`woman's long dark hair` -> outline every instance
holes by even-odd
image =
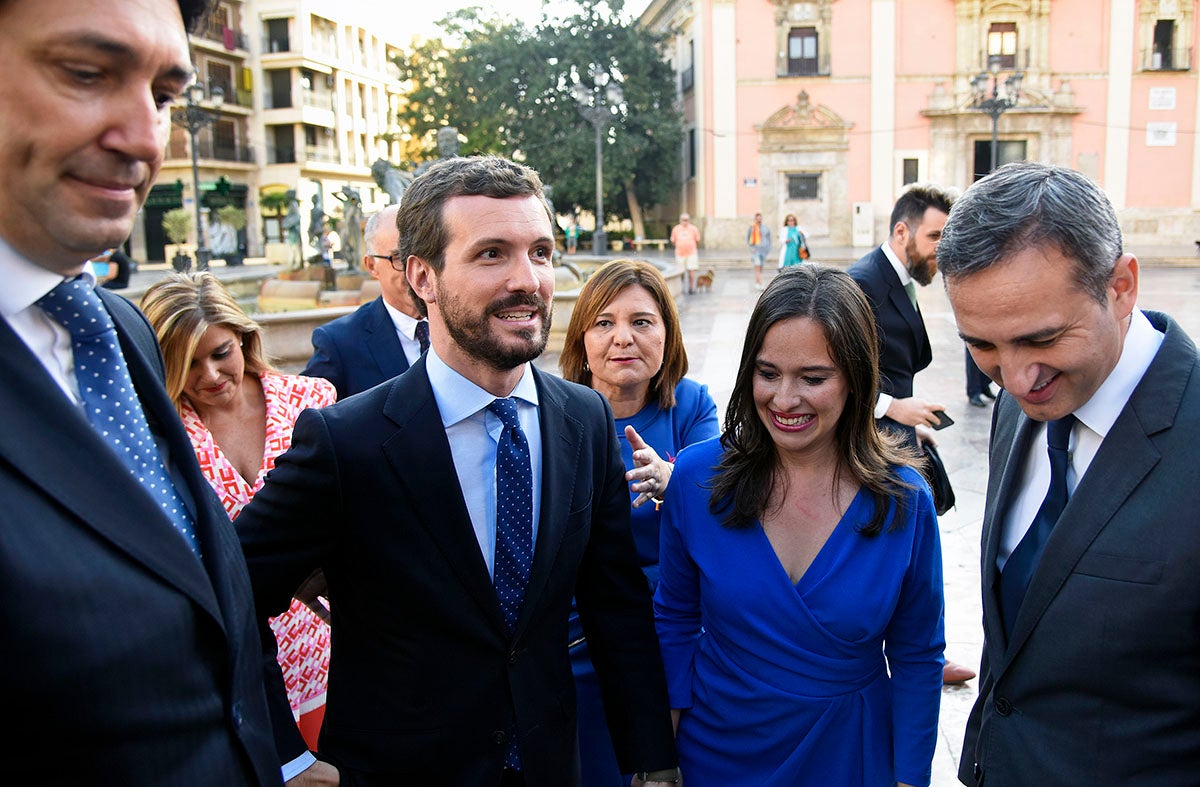
[[[847,380],[848,397],[835,431],[837,458],[835,481],[846,471],[871,493],[874,503],[873,519],[859,531],[872,536],[881,533],[888,517],[889,503],[895,501],[893,528],[904,521],[907,484],[896,477],[895,466],[917,463],[916,454],[877,429],[873,411],[878,392],[878,340],[870,305],[855,281],[844,271],[815,264],[787,268],[773,279],[756,303],[750,319],[734,389],[728,405],[721,441],[724,452],[713,479],[709,503],[710,510],[727,527],[742,528],[750,526],[764,514],[778,482],[779,460],[774,442],[756,409],[753,392],[756,363],[767,331],[778,322],[799,317],[811,319],[823,328],[832,358]]]

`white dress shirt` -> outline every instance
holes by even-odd
[[[1095,457],[1103,441],[1161,346],[1164,336],[1153,327],[1141,310],[1134,309],[1119,359],[1113,370],[1089,400],[1074,412],[1078,421],[1073,428],[1068,447],[1067,490],[1072,494]],[[1030,440],[1022,473],[1017,482],[1019,491],[1006,512],[996,561],[999,569],[1003,570],[1004,565],[1029,528],[1049,488],[1050,472],[1045,423],[1036,423]]]
[[[899,259],[891,247],[889,242],[885,241],[881,246],[882,251],[899,278],[902,286],[906,286],[912,279],[905,265]],[[886,416],[887,412],[894,398],[892,395],[880,392],[873,413],[877,420]]]
[[[449,443],[459,483],[489,575],[494,577],[494,564],[496,537],[496,450],[503,427],[502,421],[487,408],[496,397],[452,369],[430,348],[427,353],[426,368]],[[542,453],[537,390],[530,365],[526,363],[520,380],[509,395],[517,402],[518,415],[529,444],[532,475],[533,544],[537,540],[542,482]]]
[[[75,376],[71,338],[67,330],[36,305],[37,301],[65,280],[63,276],[34,264],[15,251],[7,242],[0,238],[0,279],[4,284],[0,289],[0,315],[29,348],[68,397],[82,408],[82,402]],[[94,283],[90,267],[85,266],[83,276]]]
[[[415,335],[417,323],[422,321],[407,314],[394,307],[385,300],[383,302],[395,329],[405,356],[410,366],[418,360],[421,354],[420,342]]]

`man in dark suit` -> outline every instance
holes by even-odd
[[[398,257],[398,236],[395,221],[399,205],[392,205],[373,215],[367,222],[364,234],[366,252],[363,256],[363,267],[380,283],[381,295],[352,313],[315,329],[312,338],[314,353],[302,374],[330,379],[337,390],[339,400],[368,389],[406,371],[428,346],[428,323],[415,302],[405,278],[403,260]]]
[[[400,251],[413,292],[427,305],[433,338],[431,349],[402,376],[323,410],[305,412],[297,422],[292,445],[238,521],[262,615],[274,613],[317,565],[324,568],[332,600],[333,656],[320,752],[352,784],[522,785],[552,787],[570,784],[575,742],[575,699],[568,654],[567,622],[574,593],[602,687],[614,745],[623,771],[641,772],[646,784],[671,784],[678,776],[663,672],[646,582],[638,568],[629,521],[629,498],[611,412],[600,394],[538,371],[530,363],[546,346],[553,288],[551,216],[536,172],[502,158],[473,157],[441,160],[412,182],[399,211]],[[295,732],[289,717],[279,726]]]
[[[875,411],[878,426],[900,433],[914,449],[920,439],[935,442],[929,427],[939,423],[935,412],[944,409],[943,405],[913,396],[915,374],[931,364],[932,355],[927,332],[917,301],[915,285],[928,286],[936,272],[938,243],[952,203],[950,195],[932,186],[912,186],[897,199],[891,215],[889,237],[881,246],[852,265],[848,271],[864,292],[872,308],[880,343],[880,392]],[[975,677],[975,672],[960,664],[947,662],[944,669],[944,683],[957,684]]]
[[[164,385],[162,360],[151,328],[134,306],[83,275],[85,261],[123,243],[161,165],[172,105],[193,77],[185,28],[199,18],[204,4],[159,0],[11,0],[0,5],[0,50],[5,53],[5,79],[0,91],[0,281],[0,589],[5,601],[0,617],[4,651],[0,689],[5,713],[13,722],[2,736],[6,782],[47,784],[280,784],[281,774],[268,715],[261,651],[247,572],[233,528],[204,478]],[[99,426],[96,391],[118,391],[124,414]],[[85,312],[100,332],[97,343],[74,316]]]
[[[906,190],[896,202],[891,215],[889,237],[882,245],[853,264],[848,271],[865,293],[872,308],[880,341],[880,394],[875,413],[880,426],[900,432],[915,448],[917,441],[916,427],[937,425],[936,411],[944,409],[943,405],[913,397],[915,374],[931,364],[932,354],[925,325],[917,303],[916,284],[928,286],[937,270],[937,246],[953,200],[948,194],[932,186],[913,186]],[[929,431],[922,431],[922,440],[929,437]]]
[[[1200,590],[1198,586],[1200,486],[1194,483],[1200,433],[1200,358],[1191,339],[1167,315],[1137,309],[1138,262],[1123,250],[1118,220],[1104,192],[1077,171],[1031,163],[1010,164],[974,184],[955,206],[938,253],[958,328],[977,362],[1003,389],[994,412],[981,553],[985,639],[979,696],[968,723],[958,776],[968,785],[1196,785],[1200,772]]]

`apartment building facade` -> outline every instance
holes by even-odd
[[[674,64],[687,128],[677,204],[664,207],[663,217],[685,209],[703,226],[708,245],[736,248],[756,211],[775,227],[793,212],[818,244],[869,246],[882,242],[891,206],[904,185],[920,180],[963,189],[991,168],[993,132],[998,163],[1026,159],[1072,167],[1097,180],[1115,202],[1129,244],[1185,244],[1200,237],[1200,149],[1195,0],[652,0],[638,22],[667,36],[666,54]],[[1005,98],[1019,73],[1020,93],[996,118],[979,108],[982,99]]]
[[[371,163],[380,158],[395,162],[399,154],[398,130],[392,127],[393,107],[401,88],[393,59],[400,47],[383,37],[365,2],[341,0],[221,0],[208,23],[190,37],[199,83],[205,87],[206,99],[199,103],[213,118],[195,137],[202,211],[206,217],[224,204],[245,208],[248,222],[242,238],[243,254],[279,258],[288,256],[280,196],[293,189],[301,207],[304,242],[315,197],[325,214],[340,215],[341,204],[336,196],[345,185],[358,190],[367,213],[386,206],[388,199],[371,177]],[[190,133],[184,126],[173,123],[165,162],[130,243],[135,259],[163,260],[162,214],[175,207],[195,208]],[[219,106],[212,100],[214,87],[224,94]]]

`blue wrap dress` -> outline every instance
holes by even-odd
[[[655,597],[656,620],[666,668],[672,708],[682,709],[677,741],[684,779],[688,787],[892,786],[896,781],[928,786],[937,736],[944,648],[942,566],[936,518],[929,489],[917,472],[906,467],[896,471],[911,486],[903,525],[869,538],[856,531],[870,520],[874,502],[862,488],[800,581],[793,584],[759,523],[745,529],[725,528],[708,510],[709,484],[721,456],[719,438],[694,445],[679,455],[663,509],[659,583]]]

